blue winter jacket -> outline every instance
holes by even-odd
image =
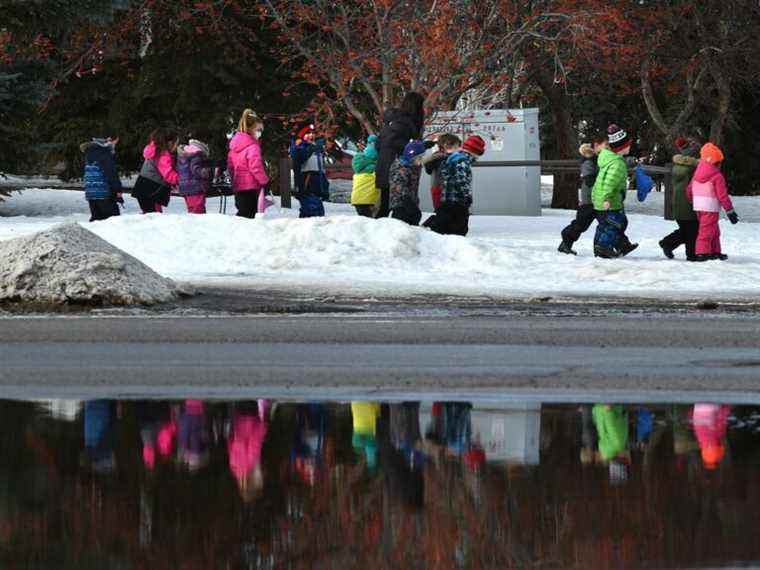
[[[325,200],[329,200],[329,182],[324,171],[323,143],[310,143],[299,139],[291,143],[290,152],[296,189],[296,197],[311,195]],[[304,171],[303,169],[314,154],[318,167],[318,171]]]
[[[460,151],[450,154],[441,168],[442,192],[441,202],[454,205],[458,205],[469,207],[472,203],[472,165],[475,161],[475,157],[464,151]]]
[[[114,199],[116,194],[123,189],[116,168],[115,155],[113,146],[100,139],[94,139],[79,146],[85,156],[84,181],[86,200],[93,200]]]

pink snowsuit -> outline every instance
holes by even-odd
[[[696,254],[722,254],[720,239],[719,219],[721,206],[726,212],[732,212],[733,206],[728,191],[725,179],[720,170],[715,164],[701,160],[686,190],[687,199],[691,201],[699,222],[699,230],[696,245]]]
[[[234,476],[239,482],[243,481],[246,477],[261,461],[261,453],[267,430],[267,424],[254,414],[241,414],[234,416],[230,438],[228,444],[229,466]]]
[[[721,405],[701,403],[694,405],[692,416],[694,432],[706,463],[719,463],[722,459],[725,449],[724,441],[726,436],[728,419],[731,409],[729,405]]]
[[[249,134],[244,132],[237,132],[230,141],[227,165],[232,182],[232,188],[235,193],[248,191],[259,190],[268,184],[269,180],[265,171],[259,141]]]

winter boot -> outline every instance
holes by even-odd
[[[693,261],[698,262],[705,262],[711,260],[712,258],[711,254],[696,254],[693,259]]]
[[[565,254],[573,255],[577,255],[577,252],[572,249],[571,245],[566,242],[563,240],[559,246],[558,251]]]
[[[633,251],[638,248],[639,244],[636,244],[626,241],[621,243],[619,249],[619,256],[625,256]]]
[[[669,259],[674,259],[674,253],[673,249],[669,247],[665,240],[661,240],[660,242],[659,240],[659,245],[663,251],[664,255]]]
[[[726,261],[729,257],[725,254],[720,253],[716,253],[711,255],[711,259],[723,261]]]
[[[618,257],[619,254],[612,249],[599,245],[594,245],[594,253],[595,257],[598,257],[606,259],[612,259]]]

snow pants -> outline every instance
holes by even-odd
[[[436,213],[425,221],[424,226],[428,227],[434,232],[445,235],[455,235],[466,236],[469,230],[469,208],[463,205],[443,203],[436,209]]]
[[[299,218],[322,217],[326,214],[325,213],[323,202],[320,197],[312,194],[304,195],[298,197],[300,204]]]
[[[188,213],[195,214],[206,214],[206,194],[195,194],[193,195],[189,195],[184,197]]]
[[[118,204],[115,199],[100,199],[98,200],[88,200],[88,202],[91,214],[90,222],[100,220],[104,220],[110,217],[120,215]]]
[[[364,217],[373,218],[375,207],[374,205],[354,205],[355,209],[358,216]]]
[[[685,246],[687,259],[691,259],[695,256],[696,250],[696,244],[699,228],[699,224],[698,220],[676,220],[679,228],[662,239],[662,244],[670,250],[674,250],[683,245]]]
[[[235,203],[237,210],[237,216],[251,219],[255,218],[258,207],[258,200],[259,190],[245,190],[234,193]]]
[[[576,218],[566,227],[561,232],[563,242],[571,246],[580,239],[581,235],[588,230],[593,222],[597,218],[592,204],[580,205],[576,213]]]
[[[605,211],[596,211],[596,216],[598,224],[595,236],[594,245],[605,248],[612,251],[618,251],[621,245],[628,241],[625,233],[628,223],[624,210],[609,210]]]
[[[379,208],[376,213],[375,216],[376,219],[387,217],[390,215],[390,190],[388,187],[384,188],[378,187],[381,196]]]
[[[719,217],[719,212],[708,212],[696,211],[699,224],[699,228],[696,243],[696,254],[718,254],[722,253],[720,240]]]
[[[413,226],[418,226],[421,219],[422,214],[418,206],[410,201],[394,208],[391,211],[391,217],[399,220]]]

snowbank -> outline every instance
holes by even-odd
[[[136,259],[126,254],[76,223],[56,227],[48,231],[0,243],[0,302],[26,302],[48,304],[74,303],[81,304],[111,304],[116,305],[153,304],[174,299],[178,290],[171,280],[162,277]]]
[[[668,298],[713,296],[750,299],[760,293],[760,245],[752,241],[757,227],[747,225],[727,231],[726,248],[733,258],[725,263],[692,264],[664,259],[656,243],[672,226],[649,216],[633,216],[630,235],[634,239],[645,236],[640,250],[627,259],[611,261],[595,259],[591,254],[592,232],[578,245],[582,255],[576,258],[556,253],[560,228],[568,221],[568,213],[535,218],[475,217],[472,237],[442,236],[389,219],[376,221],[356,216],[335,215],[319,219],[265,219],[247,220],[229,216],[156,215],[123,217],[87,226],[101,237],[145,262],[162,275],[197,283],[235,284],[243,286],[300,288],[303,292],[349,292],[372,295],[435,294],[510,297],[551,296],[626,296]]]
[[[722,222],[724,250],[731,258],[723,263],[694,264],[664,258],[657,242],[676,227],[659,216],[636,212],[661,212],[661,195],[652,194],[642,206],[631,196],[627,202],[630,221],[629,237],[642,245],[629,258],[611,261],[599,260],[592,257],[593,226],[577,245],[578,258],[565,256],[556,252],[561,229],[571,220],[575,212],[546,209],[540,218],[478,216],[471,218],[471,232],[467,238],[437,235],[390,220],[373,221],[354,216],[351,206],[327,204],[328,218],[298,221],[297,210],[270,208],[263,219],[245,220],[229,215],[188,216],[181,200],[172,199],[168,214],[141,216],[129,197],[124,216],[88,224],[89,212],[81,192],[30,190],[0,205],[0,226],[0,240],[44,230],[63,220],[78,222],[110,243],[136,257],[163,276],[200,285],[282,288],[308,293],[350,293],[371,296],[391,296],[413,294],[484,295],[502,298],[542,296],[635,297],[658,299],[756,300],[760,289],[760,226],[748,220],[760,220],[760,198],[734,198],[742,223],[736,226]],[[208,211],[215,211],[218,201],[210,200]],[[50,207],[60,215],[49,217]]]

